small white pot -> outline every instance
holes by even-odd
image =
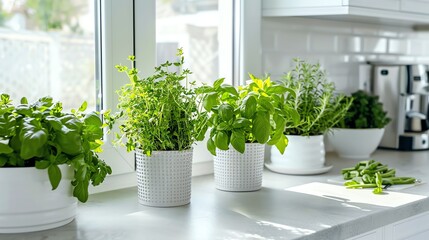
[[[0,233],[17,233],[37,231],[55,228],[66,224],[72,221],[76,215],[77,199],[72,196],[72,187],[71,182],[73,174],[73,170],[65,165],[60,166],[62,174],[62,179],[57,189],[53,190],[49,181],[47,170],[40,170],[33,167],[0,168],[0,194]]]
[[[156,207],[171,207],[185,205],[190,203],[191,193],[192,161],[193,149],[181,151],[154,151],[151,156],[147,156],[140,150],[136,150],[137,172],[138,199],[140,204]]]
[[[264,145],[257,143],[245,143],[245,152],[242,154],[230,146],[230,150],[216,150],[216,155],[213,159],[214,161],[214,169],[215,185],[217,189],[227,191],[254,191],[259,190],[262,186],[262,179],[264,159]]]
[[[288,145],[283,155],[278,150],[275,146],[272,146],[270,160],[271,158],[271,166],[274,168],[278,168],[294,170],[306,170],[319,169],[323,167],[325,162],[325,152],[323,139],[323,135],[311,136],[306,136],[288,135]]]
[[[384,128],[380,129],[375,128],[369,129],[356,129],[334,128],[327,136],[329,142],[340,157],[344,158],[355,159],[363,159],[370,158],[370,155],[375,151],[379,144],[383,136],[384,132]]]

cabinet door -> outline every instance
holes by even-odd
[[[400,11],[404,12],[419,13],[425,14],[429,14],[429,0],[401,0],[400,9]]]
[[[400,8],[400,0],[376,0],[378,1],[370,0],[343,0],[343,5],[347,5],[353,7],[361,7],[370,9],[391,10],[398,11]]]
[[[429,211],[424,213],[420,214],[410,218],[408,218],[399,222],[392,224],[392,240],[403,240],[407,239],[420,240],[425,240],[429,239]]]
[[[347,239],[348,240],[382,240],[383,238],[383,228],[379,228],[372,231],[364,233],[360,235]]]
[[[343,5],[343,0],[325,0],[323,1],[305,0],[296,1],[292,0],[265,0],[262,2],[264,10],[265,9],[277,8],[301,8],[322,7],[339,7]]]
[[[308,0],[292,1],[294,0],[263,0],[263,8],[301,8],[324,7],[347,7],[349,6],[366,8],[371,9],[393,10],[398,11],[400,8],[400,0],[376,0],[378,1],[370,0],[326,0],[322,1]]]

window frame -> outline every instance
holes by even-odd
[[[139,69],[142,77],[150,75],[156,65],[156,0],[95,0],[96,4],[97,17],[99,22],[99,28],[97,32],[99,44],[96,57],[98,69],[97,78],[101,79],[102,99],[102,109],[110,109],[116,112],[118,101],[116,91],[129,80],[115,70],[115,64],[128,64],[127,58],[130,54],[136,56],[135,66]],[[106,184],[89,189],[91,193],[100,192],[134,186],[136,185],[135,176],[135,162],[133,153],[127,153],[124,148],[112,145],[113,134],[105,134],[104,152],[100,154],[113,169],[114,173],[106,178]],[[219,23],[219,60],[219,74],[230,80],[231,84],[237,85],[241,82],[236,80],[234,72],[238,72],[234,48],[237,43],[234,41],[235,35],[234,23],[235,19],[235,0],[219,0],[219,13],[222,17]],[[200,142],[195,148],[194,159],[204,157],[203,161],[193,162],[193,176],[213,173],[213,165],[211,156],[206,149],[205,144]]]

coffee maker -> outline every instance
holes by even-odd
[[[429,84],[428,82],[429,66],[422,64],[401,64],[377,62],[369,63],[371,71],[371,83],[370,90],[374,95],[378,95],[388,116],[393,120],[386,126],[383,138],[379,147],[403,150],[422,150],[429,149],[429,126],[428,122],[429,114]]]

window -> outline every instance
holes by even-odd
[[[1,91],[10,95],[14,102],[18,103],[21,97],[27,97],[29,101],[34,101],[43,96],[51,96],[56,101],[61,101],[66,112],[72,108],[78,108],[83,101],[87,101],[90,109],[95,109],[97,104],[96,83],[94,75],[95,71],[94,12],[94,0],[65,0],[61,1],[49,0],[0,0],[0,87]]]
[[[211,83],[219,77],[225,77],[227,82],[233,83],[232,77],[233,55],[233,1],[226,0],[62,0],[0,0],[0,90],[9,93],[16,104],[23,95],[31,101],[49,94],[55,100],[63,102],[64,110],[78,108],[83,101],[87,101],[91,109],[109,109],[116,110],[117,100],[116,90],[128,82],[127,78],[115,69],[115,64],[129,64],[127,59],[128,55],[136,55],[136,65],[143,77],[151,74],[157,64],[174,57],[178,47],[183,47],[185,55],[186,67],[193,71],[192,80],[199,82]],[[109,178],[110,186],[95,189],[99,191],[135,185],[134,168],[134,155],[111,145],[112,136],[106,136],[102,158],[111,165],[115,176]],[[203,162],[211,159],[211,155],[206,151],[205,144],[199,144],[193,162]]]
[[[219,74],[219,25],[220,21],[219,6],[218,0],[175,0],[171,1],[156,1],[156,33],[157,65],[165,61],[174,59],[177,48],[183,48],[185,56],[185,63],[193,73],[190,77],[190,81],[194,81],[208,83],[212,83],[221,76]]]

